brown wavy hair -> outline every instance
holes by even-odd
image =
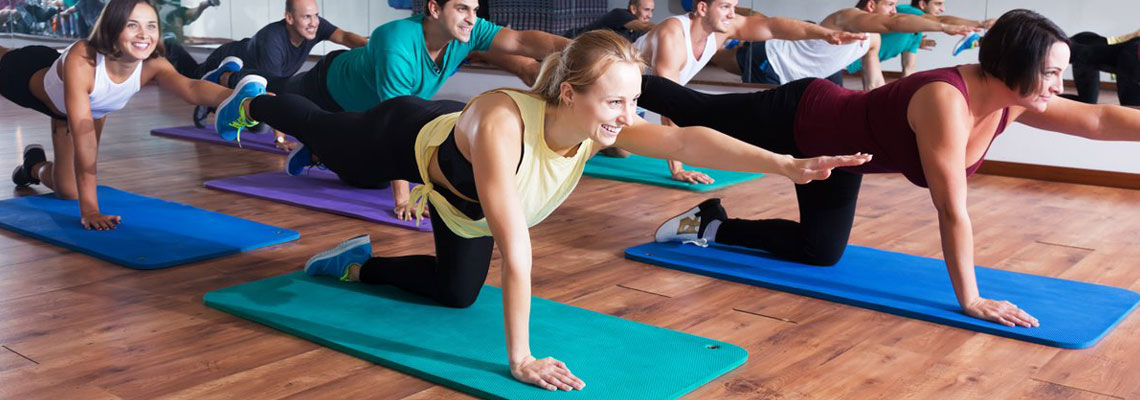
[[[122,56],[122,50],[118,46],[118,38],[125,28],[130,16],[137,4],[142,3],[152,8],[157,16],[157,8],[148,0],[110,0],[103,9],[88,38],[88,45],[99,53],[115,58]],[[155,49],[147,59],[151,59],[164,56],[165,48],[161,39],[161,27],[156,40]]]

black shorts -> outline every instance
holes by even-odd
[[[38,111],[54,119],[63,120],[68,118],[54,112],[49,106],[35,97],[29,88],[29,84],[33,75],[41,69],[48,68],[60,57],[60,53],[50,47],[42,46],[29,46],[9,51],[0,60],[0,95],[20,106]]]

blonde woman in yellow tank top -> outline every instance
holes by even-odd
[[[611,31],[593,31],[579,37],[562,52],[547,58],[535,87],[531,91],[495,90],[476,97],[467,105],[451,101],[427,101],[411,96],[393,98],[363,113],[328,113],[298,95],[260,96],[244,102],[248,115],[296,137],[305,145],[289,159],[294,172],[318,160],[345,181],[360,185],[380,185],[400,178],[420,184],[412,196],[418,210],[430,207],[437,256],[372,257],[370,237],[360,235],[310,259],[305,268],[310,275],[331,275],[342,280],[391,285],[430,298],[444,306],[462,308],[473,304],[486,278],[493,246],[497,242],[503,259],[502,282],[509,370],[516,379],[550,390],[576,390],[585,386],[564,363],[552,357],[533,358],[528,333],[531,291],[531,242],[528,228],[540,222],[564,200],[578,182],[586,160],[602,148],[613,145],[651,157],[676,159],[697,166],[785,175],[798,183],[827,178],[834,167],[859,165],[871,159],[865,155],[803,159],[772,153],[703,127],[678,128],[649,124],[635,115],[643,65],[629,43]]]

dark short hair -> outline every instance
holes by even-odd
[[[1070,44],[1068,37],[1061,28],[1045,17],[1033,11],[1022,9],[1015,9],[1003,14],[980,41],[979,61],[983,71],[999,79],[1009,88],[1017,90],[1021,95],[1025,95],[1036,89],[1040,82],[1042,70],[1050,48],[1058,42]]]
[[[294,11],[294,7],[293,2],[295,0],[286,0],[285,7],[285,11],[291,13]]]
[[[867,4],[874,0],[859,0],[855,6],[855,8],[860,9],[861,9],[865,8]]]
[[[430,15],[429,9],[429,5],[432,1],[436,2],[438,6],[442,8],[449,0],[425,0],[424,5],[424,14],[426,15]]]
[[[637,6],[639,7],[641,2],[641,0],[629,0],[628,5],[632,7]]]
[[[921,4],[923,1],[927,1],[928,2],[930,0],[912,0],[911,2],[911,6],[916,8],[920,8],[921,10]]]
[[[99,16],[97,21],[88,38],[88,45],[99,53],[116,58],[122,56],[122,49],[118,49],[118,38],[124,29],[135,6],[140,3],[150,6],[157,16],[157,8],[148,0],[110,0],[105,6]],[[165,53],[160,30],[157,40],[156,47],[148,59],[162,57]]]

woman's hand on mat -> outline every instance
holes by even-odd
[[[691,170],[680,170],[672,174],[672,179],[679,181],[700,184],[710,184],[714,182],[713,178],[703,172]]]
[[[121,217],[117,215],[105,215],[98,212],[94,212],[81,215],[81,222],[85,229],[104,230],[108,230],[115,229],[117,225],[121,222]]]
[[[966,314],[976,318],[991,321],[1011,327],[1017,326],[1026,327],[1039,327],[1039,321],[1009,301],[997,301],[978,297],[969,304],[965,309]]]
[[[520,381],[534,385],[550,391],[561,390],[565,391],[580,390],[584,388],[584,382],[572,374],[564,363],[551,357],[537,359],[528,355],[523,361],[512,364],[510,368],[513,376]]]
[[[412,206],[409,201],[405,201],[397,204],[394,209],[394,212],[398,219],[407,221],[414,219],[414,211]],[[428,208],[425,208],[423,212],[423,218],[430,218],[430,216]]]
[[[840,156],[825,156],[802,159],[793,158],[784,174],[787,177],[797,184],[805,184],[815,180],[824,180],[830,177],[832,169],[842,167],[848,167],[861,165],[872,160],[872,155],[862,153],[858,153],[854,155]]]

